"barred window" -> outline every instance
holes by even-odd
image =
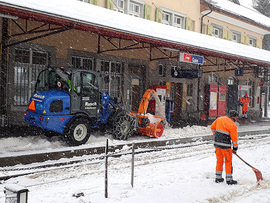
[[[93,59],[91,58],[81,57],[73,56],[72,59],[72,66],[75,68],[79,68],[89,70],[94,70],[94,66]]]
[[[34,91],[36,80],[38,73],[46,67],[48,63],[48,53],[41,51],[40,51],[29,49],[16,48],[15,51],[15,57],[14,62],[15,60],[14,71],[14,105],[27,105],[30,97]]]
[[[102,60],[101,63],[101,72],[105,80],[105,78],[107,78],[107,82],[102,83],[100,87],[102,91],[104,91],[106,92],[113,97],[121,97],[122,76],[122,64],[121,62],[109,61]]]
[[[26,63],[30,63],[30,50],[16,49],[15,52],[15,62]]]

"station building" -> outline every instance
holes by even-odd
[[[129,111],[137,111],[142,96],[145,90],[151,87],[165,90],[160,97],[173,126],[183,122],[195,122],[214,119],[227,113],[233,109],[241,112],[238,100],[244,93],[248,93],[251,100],[248,116],[252,119],[267,117],[267,111],[269,98],[270,38],[270,19],[254,11],[229,1],[225,3],[220,0],[209,1],[205,0],[114,0],[58,1],[50,0],[43,2],[28,0],[21,2],[6,1],[0,3],[1,75],[0,97],[1,116],[1,126],[24,125],[23,116],[24,112],[27,108],[29,98],[34,91],[36,79],[39,72],[49,66],[59,66],[81,68],[100,72],[101,78],[109,77],[109,83],[100,83],[100,89],[107,92],[113,97],[121,98],[123,107]]]

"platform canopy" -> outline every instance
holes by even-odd
[[[29,19],[64,26],[69,28],[81,30],[124,39],[131,40],[142,43],[148,43],[152,45],[171,48],[175,50],[184,51],[205,56],[209,56],[218,57],[231,60],[236,60],[248,63],[255,64],[259,66],[270,67],[270,51],[265,50],[218,38],[179,28],[132,16],[101,7],[74,0],[42,0],[44,1],[29,0],[17,1],[11,0],[0,1],[0,15],[9,18],[16,18]]]

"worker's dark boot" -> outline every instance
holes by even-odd
[[[216,178],[215,181],[217,183],[224,182],[224,178]]]
[[[237,183],[237,181],[235,180],[234,180],[227,181],[227,184],[230,185],[236,185]]]

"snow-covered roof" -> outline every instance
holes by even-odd
[[[54,19],[62,19],[69,22],[73,22],[75,26],[93,27],[94,26],[97,31],[100,28],[106,29],[112,32],[117,32],[121,37],[126,36],[136,36],[150,43],[159,43],[166,46],[176,48],[184,47],[186,50],[195,51],[198,53],[226,58],[235,59],[258,64],[270,66],[270,52],[268,51],[236,43],[229,41],[182,29],[131,16],[100,7],[75,0],[46,0],[41,1],[31,0],[16,1],[12,0],[7,0],[3,1],[0,1],[0,13],[4,13],[15,14],[20,17],[26,18],[26,12],[30,12],[32,15],[27,17],[34,18],[35,13],[42,14],[42,19],[50,18]]]
[[[262,25],[266,26],[266,27],[270,28],[270,18],[260,13],[254,9],[253,10],[250,5],[250,7],[245,6],[248,5],[252,4],[251,3],[250,1],[245,0],[241,0],[240,3],[242,5],[238,5],[232,2],[225,0],[205,0],[214,6],[228,12],[240,17],[243,17]],[[242,2],[245,1],[245,3]]]

